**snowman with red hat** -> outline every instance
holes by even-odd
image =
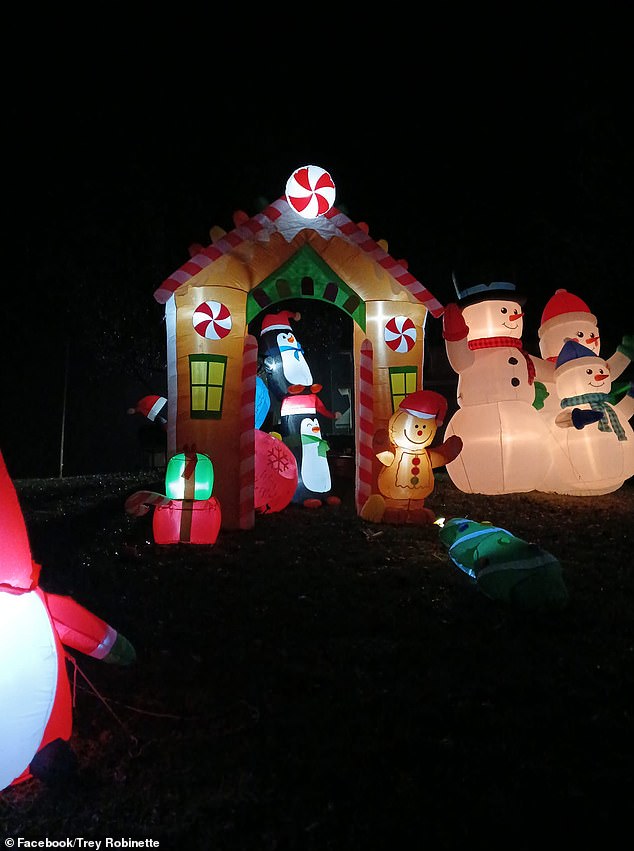
[[[522,344],[524,298],[517,293],[513,283],[501,281],[471,286],[461,291],[453,279],[459,302],[446,305],[443,317],[443,332],[448,360],[458,377],[457,400],[459,406],[446,427],[445,438],[457,433],[462,438],[463,448],[458,457],[446,467],[454,484],[463,492],[496,494],[539,490],[552,462],[548,429],[535,407],[535,381],[550,380],[555,366],[526,353]]]
[[[265,316],[261,326],[260,336],[268,387],[271,393],[280,401],[289,394],[301,393],[308,389],[315,394],[322,389],[321,385],[315,384],[303,348],[290,324],[291,319],[297,321],[302,318],[300,313],[288,310],[283,310],[277,313]]]
[[[64,645],[110,663],[129,664],[135,659],[135,650],[123,635],[69,597],[45,592],[39,585],[40,565],[33,562],[26,528],[16,492],[0,453],[0,790],[33,777],[46,782],[69,776],[76,768],[76,759],[69,745],[72,729],[72,700],[66,664]]]
[[[596,355],[601,355],[601,337],[597,318],[583,299],[561,288],[556,290],[544,307],[538,332],[540,353],[544,359],[554,364],[567,341],[574,341],[584,346]],[[631,363],[634,356],[634,334],[624,335],[620,344],[612,355],[606,359],[613,385]],[[558,399],[554,390],[554,375],[551,383],[545,387],[552,396],[545,399],[544,409],[548,412],[556,414],[559,408]]]
[[[440,445],[431,447],[439,427],[443,424],[448,408],[447,400],[439,393],[429,390],[419,390],[406,396],[388,422],[388,437],[392,448],[377,454],[377,458],[383,466],[378,475],[377,485],[380,493],[371,495],[362,508],[360,517],[373,522],[424,524],[434,522],[435,514],[424,506],[424,500],[433,491],[435,483],[433,470],[446,464],[458,456],[462,448],[462,441],[456,434]]]

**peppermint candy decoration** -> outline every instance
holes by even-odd
[[[384,339],[387,346],[393,351],[399,353],[409,352],[415,344],[417,339],[417,333],[415,325],[411,318],[403,316],[392,317],[385,325],[384,334]]]
[[[230,333],[232,325],[231,313],[225,305],[216,301],[205,301],[198,306],[194,312],[192,319],[194,328],[196,332],[207,339],[216,340],[222,339]]]
[[[315,218],[324,214],[332,207],[335,199],[335,185],[329,173],[318,166],[308,165],[295,170],[286,183],[286,200],[294,211],[304,218]]]

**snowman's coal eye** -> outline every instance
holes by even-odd
[[[584,337],[584,333],[582,331],[578,331],[577,333],[577,337],[581,339]]]
[[[506,307],[502,307],[501,309],[501,313],[503,314],[507,314],[508,313],[508,309]]]
[[[592,375],[593,371],[592,369],[587,369],[586,372],[588,375]]]

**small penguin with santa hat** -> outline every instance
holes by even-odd
[[[303,504],[306,508],[319,508],[324,502],[328,505],[340,505],[341,499],[331,493],[332,482],[327,454],[330,447],[322,435],[318,414],[334,420],[340,417],[340,412],[331,413],[324,405],[315,393],[310,394],[288,395],[282,400],[280,416],[281,422],[281,434],[284,442],[292,452],[297,462],[298,476],[297,488],[291,502]]]
[[[265,316],[262,322],[260,334],[261,350],[269,390],[279,402],[289,394],[297,394],[309,390],[313,393],[319,392],[323,387],[315,383],[302,346],[290,324],[291,319],[298,321],[301,317],[301,313],[288,310],[283,310],[277,313]]]
[[[34,777],[46,783],[71,778],[77,767],[76,757],[69,744],[72,731],[72,698],[66,664],[65,645],[102,661],[123,665],[133,662],[136,655],[133,647],[123,635],[70,597],[46,592],[39,585],[40,566],[32,560],[26,527],[16,491],[0,451],[0,790]]]

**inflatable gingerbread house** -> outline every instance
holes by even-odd
[[[386,242],[373,240],[364,223],[356,223],[334,206],[335,188],[329,173],[314,165],[297,169],[287,182],[285,194],[252,218],[242,212],[234,213],[234,229],[228,232],[212,227],[212,244],[193,250],[190,259],[163,282],[153,295],[165,308],[167,339],[168,394],[167,457],[188,449],[210,455],[215,469],[215,492],[221,504],[223,529],[246,529],[254,526],[254,420],[258,341],[249,327],[264,312],[278,313],[289,299],[318,299],[337,308],[353,320],[355,499],[358,512],[375,488],[379,470],[372,438],[384,427],[405,396],[422,388],[425,322],[429,313],[440,318],[444,306],[408,271],[406,262],[390,257]]]

